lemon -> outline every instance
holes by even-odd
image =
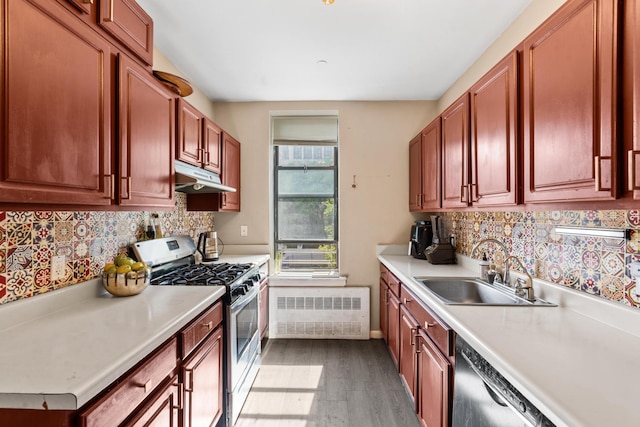
[[[135,262],[131,267],[133,271],[140,271],[145,269],[146,268],[146,264],[144,262],[138,261],[140,262]]]
[[[132,270],[131,265],[125,264],[117,267],[117,270],[116,270],[118,274],[124,274],[129,272]]]
[[[113,268],[114,268],[117,266],[113,263],[109,263],[104,266],[103,271],[108,272]],[[115,273],[115,270],[114,271]]]
[[[106,265],[104,271],[104,272],[108,274],[114,274],[117,272],[117,268],[115,265],[111,264],[111,265],[108,269]]]
[[[119,255],[115,257],[114,262],[116,266],[128,265],[130,266],[134,264],[135,262],[133,259],[125,255]]]

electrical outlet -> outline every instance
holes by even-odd
[[[248,236],[248,226],[244,225],[240,227],[240,235],[244,237]]]
[[[640,262],[636,261],[629,264],[629,270],[630,274],[635,282],[635,286],[634,293],[637,298],[640,299]]]
[[[65,277],[66,264],[66,260],[64,255],[58,255],[52,257],[51,264],[51,280],[59,280]]]

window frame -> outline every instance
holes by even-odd
[[[298,141],[294,143],[273,143],[273,204],[274,226],[273,234],[274,244],[274,256],[276,271],[280,273],[302,274],[315,273],[321,274],[334,273],[330,276],[338,276],[340,267],[339,256],[339,176],[339,156],[338,143],[334,143]],[[316,240],[302,239],[295,239],[279,240],[279,201],[283,199],[329,199],[334,198],[334,224],[333,239]],[[276,255],[280,252],[279,244],[292,244],[335,245],[335,268],[317,268],[313,270],[306,268],[295,269],[291,267],[283,271]],[[325,194],[280,195],[278,191],[279,177],[279,172],[287,170],[297,171],[320,170],[333,170],[333,196]],[[329,147],[333,149],[333,166],[281,166],[279,160],[280,147],[300,147],[304,150],[304,146],[320,147]]]

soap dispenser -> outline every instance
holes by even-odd
[[[490,265],[489,263],[485,252],[483,255],[482,259],[480,262],[480,278],[484,280],[487,280],[487,274],[489,270]]]

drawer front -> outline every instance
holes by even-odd
[[[418,322],[420,327],[434,342],[443,354],[450,357],[454,355],[453,334],[453,330],[441,321],[427,308],[423,306],[415,296],[402,285],[401,294],[401,303],[405,305]]]
[[[223,314],[223,306],[222,301],[218,301],[214,306],[207,310],[187,326],[180,332],[181,342],[181,353],[182,359],[186,357],[222,322]]]
[[[398,297],[400,297],[400,291],[401,283],[390,271],[388,274],[388,281],[387,281],[389,288],[393,294],[397,296]]]
[[[177,340],[173,338],[159,350],[149,357],[139,366],[130,373],[118,380],[116,386],[93,404],[79,414],[79,427],[90,427],[113,426],[118,425],[132,413],[137,406],[147,399],[162,382],[177,374]]]

